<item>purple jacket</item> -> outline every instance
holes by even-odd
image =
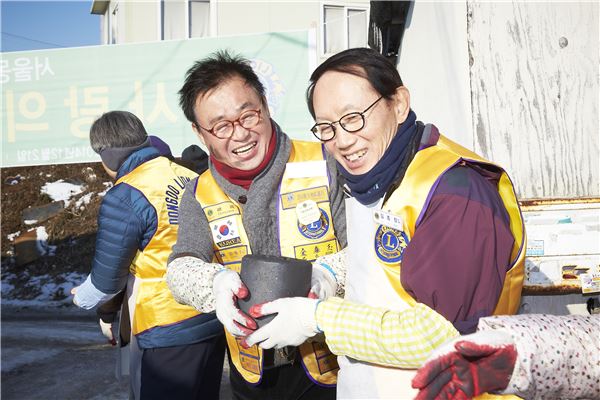
[[[401,284],[418,302],[426,304],[449,320],[462,334],[474,332],[480,317],[492,315],[502,290],[506,273],[510,267],[510,257],[514,239],[510,230],[509,216],[497,191],[497,185],[501,171],[496,172],[470,165],[457,165],[443,174],[438,185],[435,189],[428,207],[403,255],[401,274]],[[435,128],[424,147],[430,146],[438,142],[439,134]]]

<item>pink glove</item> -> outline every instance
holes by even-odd
[[[420,390],[415,400],[451,399],[456,400],[469,399],[486,392],[499,391],[505,389],[510,381],[515,365],[517,354],[515,345],[510,335],[499,331],[487,331],[459,337],[440,347],[418,371],[412,381],[412,387]]]

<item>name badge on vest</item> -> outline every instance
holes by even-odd
[[[329,219],[326,212],[322,209],[318,207],[317,203],[311,200],[308,200],[301,203],[296,206],[296,212],[298,220],[298,228],[300,233],[305,237],[311,239],[317,239],[323,237],[329,228]]]
[[[311,200],[307,200],[300,203],[296,206],[296,212],[299,223],[304,225],[308,225],[314,223],[320,219],[320,211],[318,207],[316,202]]]
[[[383,262],[392,264],[399,263],[402,259],[403,253],[409,242],[408,237],[404,231],[404,226],[402,218],[391,213],[381,210],[374,210],[373,213],[374,222],[378,227],[375,234],[374,244],[376,256]]]

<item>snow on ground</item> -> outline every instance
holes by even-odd
[[[51,245],[48,244],[48,235],[44,226],[36,227],[36,246],[41,256],[47,255],[50,256],[54,256],[57,246]]]
[[[91,192],[84,195],[76,201],[75,206],[76,208],[81,209],[83,210],[83,206],[89,204],[94,193],[92,192]]]
[[[74,272],[57,275],[23,276],[28,273],[24,271],[18,276],[11,273],[2,273],[1,290],[2,304],[21,307],[44,306],[57,306],[72,302],[71,289],[82,283],[88,275]],[[75,207],[81,209],[90,204],[95,192],[86,193],[86,184],[73,184],[60,179],[53,182],[46,182],[41,189],[41,193],[46,194],[54,201],[64,201],[67,208],[73,197],[85,193],[74,202]],[[44,226],[35,227],[36,235],[36,245],[39,252],[42,256],[54,256],[58,246],[48,244],[48,234]],[[26,281],[25,286],[34,289],[30,293],[34,296],[39,293],[34,299],[25,300],[13,298],[23,289],[23,281],[24,277]],[[103,197],[113,186],[113,182],[102,182],[106,189],[96,195]],[[8,240],[12,242],[22,234],[18,231],[7,235]],[[38,220],[28,220],[23,222],[28,225],[36,225]],[[51,174],[46,174],[46,177],[51,177]],[[32,288],[40,288],[38,290]]]
[[[2,275],[1,286],[1,290],[2,302],[6,301],[5,299],[7,294],[11,292],[15,287],[13,284],[9,283],[9,281],[13,281],[16,277],[16,275],[14,274],[4,274]]]
[[[1,291],[2,299],[2,304],[17,306],[43,306],[58,305],[71,302],[72,298],[70,292],[73,287],[78,286],[86,279],[87,275],[75,272],[71,272],[56,276],[44,275],[34,276],[29,279],[27,286],[39,287],[41,292],[36,298],[31,300],[9,299],[11,293],[15,287],[11,282],[17,277],[13,274],[8,274],[2,277]]]
[[[21,232],[19,231],[12,233],[7,235],[7,239],[10,241],[14,241],[14,239],[15,239],[19,236]]]
[[[66,206],[69,202],[71,197],[78,194],[82,193],[85,185],[78,185],[66,182],[62,179],[59,179],[58,181],[47,183],[41,188],[41,193],[46,194],[51,197],[53,201],[64,201]]]
[[[103,182],[103,185],[106,186],[106,189],[98,194],[98,196],[102,197],[113,187],[113,183],[111,182]]]

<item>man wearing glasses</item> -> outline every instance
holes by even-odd
[[[257,319],[275,313],[274,319],[250,335],[243,343],[250,345],[257,343],[264,349],[293,345],[318,334],[325,334],[331,350],[339,356],[338,395],[339,399],[415,398],[417,391],[429,382],[425,379],[412,381],[417,367],[439,346],[461,333],[474,332],[482,316],[516,313],[519,306],[523,277],[525,241],[524,226],[511,182],[505,170],[444,137],[434,125],[421,123],[410,106],[410,93],[401,80],[398,70],[382,55],[371,49],[357,48],[337,53],[324,62],[313,72],[307,95],[308,107],[316,122],[312,132],[324,143],[325,150],[334,157],[351,195],[346,199],[347,231],[347,275],[344,299],[332,297],[325,301],[303,298],[284,298],[251,307],[248,313]],[[472,398],[484,392],[502,389],[508,382],[486,374],[484,379],[467,381],[454,365],[443,372],[434,386],[448,383],[449,395],[434,398]],[[511,363],[495,358],[506,365]]]
[[[337,370],[335,359],[323,343],[304,343],[297,347],[264,351],[255,346],[245,350],[239,342],[256,328],[255,322],[236,307],[236,300],[249,294],[238,274],[242,257],[249,253],[300,258],[314,261],[319,255],[319,262],[313,264],[312,293],[321,298],[335,294],[343,278],[332,272],[341,264],[339,250],[346,245],[343,192],[338,189],[335,162],[332,158],[326,159],[320,143],[292,141],[270,117],[264,88],[246,59],[223,52],[218,52],[198,62],[187,72],[185,82],[180,92],[180,104],[194,131],[210,152],[210,169],[188,184],[180,205],[179,232],[168,266],[167,281],[175,299],[204,313],[215,311],[225,328],[229,352],[231,388],[235,399],[334,399]],[[308,216],[299,217],[298,207],[309,209]]]

